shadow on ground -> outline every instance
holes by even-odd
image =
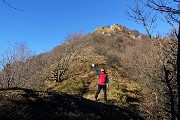
[[[125,109],[120,108],[116,106],[106,104],[89,100],[88,100],[76,95],[70,95],[53,91],[37,91],[28,89],[14,88],[12,89],[1,89],[0,92],[0,120],[144,120],[139,115]]]

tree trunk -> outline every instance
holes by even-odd
[[[175,101],[174,97],[175,99],[173,92],[173,90],[171,86],[171,82],[170,84],[171,80],[170,82],[168,75],[169,77],[169,72],[164,65],[165,78],[167,86],[169,91],[170,103],[171,107],[170,105],[171,109],[171,120],[175,120],[176,119],[175,108],[175,104],[174,101],[175,103],[174,99]]]
[[[177,80],[178,94],[178,120],[180,120],[180,21],[179,24],[179,30],[177,38],[178,38],[178,45],[177,58]]]

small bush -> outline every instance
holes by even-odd
[[[84,90],[84,86],[85,80],[79,79],[81,80],[76,80],[68,81],[66,84],[59,88],[59,91],[72,94],[79,94],[79,95],[83,94]]]

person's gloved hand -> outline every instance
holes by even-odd
[[[94,63],[93,65],[92,63],[92,67],[95,67]]]

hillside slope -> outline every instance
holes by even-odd
[[[120,62],[120,54],[124,52],[125,48],[137,42],[137,40],[141,39],[146,36],[140,34],[135,31],[131,31],[126,28],[116,24],[115,23],[114,27],[109,27],[109,26],[97,29],[92,33],[85,36],[81,36],[77,35],[71,37],[61,46],[57,46],[51,53],[51,58],[53,58],[53,52],[56,56],[59,54],[64,54],[66,57],[59,58],[54,62],[50,65],[56,64],[52,69],[56,72],[52,72],[53,79],[45,81],[45,86],[46,84],[48,90],[53,90],[62,92],[70,94],[74,94],[82,96],[84,98],[95,101],[94,97],[97,90],[97,86],[98,76],[90,64],[95,63],[98,69],[104,68],[108,74],[110,79],[110,87],[107,91],[108,103],[114,105],[124,108],[131,111],[138,112],[139,110],[139,105],[143,103],[143,99],[145,94],[142,94],[142,86],[138,83],[123,76],[122,66]],[[64,69],[64,71],[61,79],[58,82],[58,69]],[[62,67],[57,68],[58,64],[67,64],[67,70]],[[104,103],[103,98],[103,93],[101,92],[99,96],[100,102]],[[106,34],[106,32],[107,31],[110,33]],[[68,61],[67,63],[63,61]]]
[[[132,35],[129,30],[116,24],[114,25],[115,29],[108,29],[112,27],[102,28],[112,33],[111,35],[107,35],[101,32],[102,29],[98,29],[94,32],[88,35],[82,37],[80,36],[74,36],[68,41],[65,44],[66,47],[62,49],[60,45],[51,52],[56,54],[61,52],[62,50],[64,54],[66,53],[65,57],[69,57],[67,65],[67,70],[63,73],[66,77],[59,82],[55,82],[54,78],[45,82],[49,90],[55,90],[72,94],[78,94],[82,96],[87,99],[94,100],[94,96],[97,89],[97,85],[98,77],[91,65],[92,63],[96,64],[98,69],[104,68],[108,74],[110,79],[111,84],[107,94],[108,94],[108,99],[110,103],[114,103],[123,106],[127,106],[128,102],[135,102],[140,101],[141,97],[141,86],[134,81],[131,81],[126,78],[122,77],[121,65],[119,61],[120,61],[119,55],[123,52],[124,47],[126,47],[134,41],[131,37]],[[58,71],[57,65],[52,69],[56,69],[55,71],[56,80]],[[65,64],[58,61],[61,60],[60,59],[56,61],[61,64]],[[100,99],[104,96],[100,93]],[[68,55],[66,52],[68,49]],[[62,61],[65,58],[61,58]],[[63,69],[62,67],[58,69]],[[119,32],[116,29],[118,28]]]

